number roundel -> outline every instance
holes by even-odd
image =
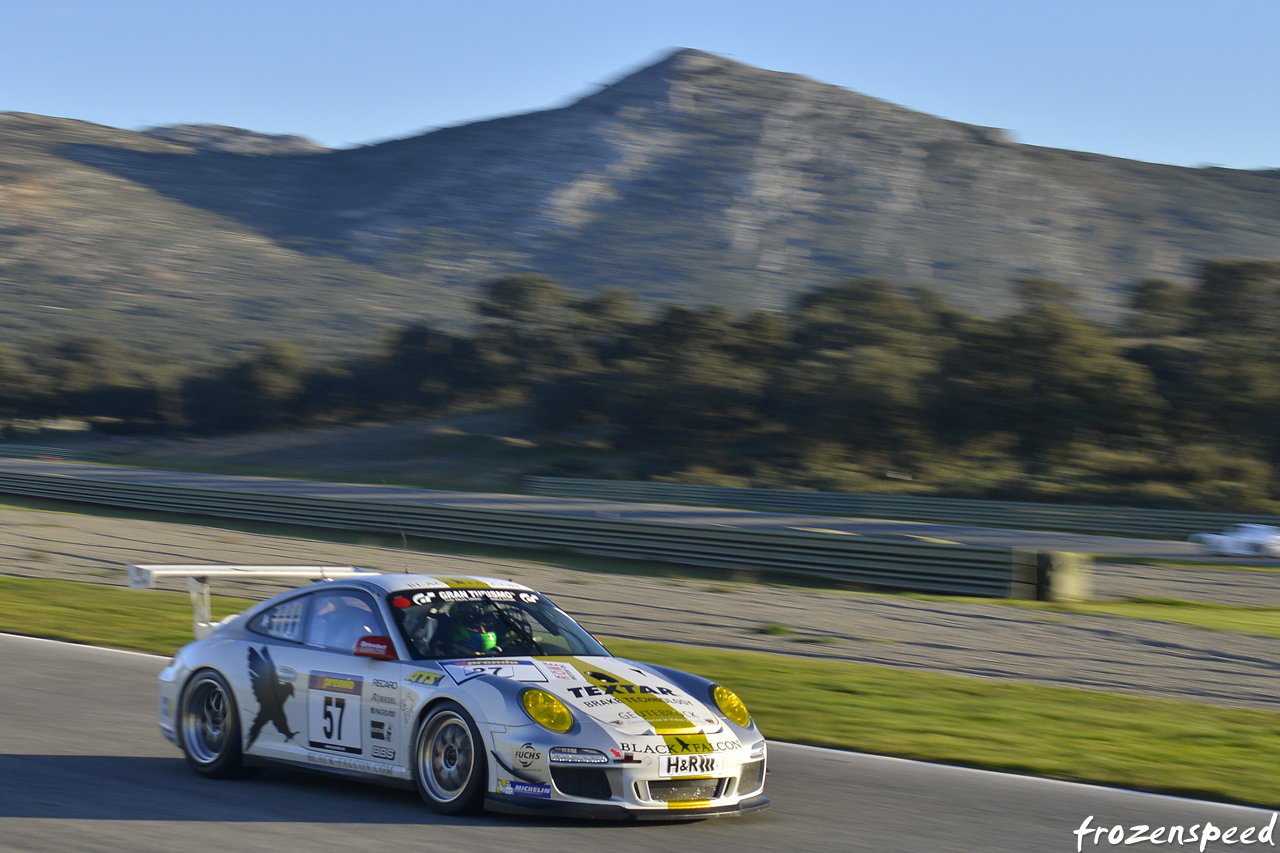
[[[363,751],[362,734],[362,710],[361,695],[364,678],[354,675],[314,671],[310,674],[308,696],[308,740],[310,748],[358,755]]]

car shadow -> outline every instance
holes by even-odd
[[[451,817],[434,814],[413,791],[287,767],[273,767],[248,780],[210,780],[197,776],[182,758],[114,756],[0,754],[0,818],[45,818],[83,820],[172,821],[455,825],[500,823],[527,828],[599,827],[602,823],[551,818],[530,818],[491,814],[469,817]],[[665,825],[609,821],[609,828],[635,828]]]

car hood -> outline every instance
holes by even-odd
[[[459,685],[480,677],[510,678],[544,690],[554,695],[575,711],[607,725],[622,734],[635,735],[650,734],[671,735],[719,732],[723,727],[723,721],[701,701],[642,664],[614,657],[556,656],[552,657],[515,657],[504,659],[475,658],[440,662],[446,673]]]

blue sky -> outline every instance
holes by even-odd
[[[1280,167],[1280,2],[1113,0],[1109,2],[983,2],[908,0],[897,2],[666,2],[447,2],[253,2],[0,0],[0,109],[58,115],[129,128],[186,122],[230,124],[267,132],[301,133],[330,146],[354,145],[479,118],[558,105],[678,47],[697,47],[769,69],[798,73],[948,118],[1009,129],[1018,141],[1184,165],[1216,164],[1242,168]]]

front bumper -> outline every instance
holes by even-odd
[[[626,821],[633,820],[666,821],[686,821],[722,817],[734,817],[761,811],[770,806],[771,800],[762,794],[745,799],[736,804],[695,809],[689,808],[672,809],[632,808],[614,803],[592,803],[546,800],[492,793],[485,796],[485,808],[491,811],[521,815],[545,815],[589,819]]]

